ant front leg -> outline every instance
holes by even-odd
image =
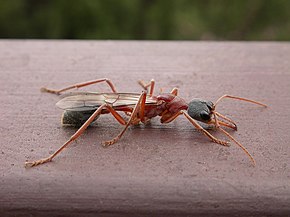
[[[55,90],[43,87],[41,90],[42,92],[46,92],[55,94],[59,94],[68,90],[79,88],[102,82],[106,82],[109,86],[111,88],[112,92],[116,93],[117,92],[115,87],[113,83],[109,79],[105,78],[101,78],[103,79],[98,79],[84,82],[80,83],[77,83],[61,89],[57,90]]]
[[[196,121],[192,118],[185,112],[184,111],[180,111],[176,113],[162,122],[163,123],[167,123],[171,122],[176,119],[179,115],[183,114],[197,130],[201,132],[209,138],[214,142],[221,145],[225,146],[229,146],[229,143],[226,141],[225,141],[218,139],[211,134],[201,126],[199,125],[197,121]]]
[[[190,123],[196,127],[196,129],[200,131],[214,142],[221,145],[225,146],[229,146],[229,143],[226,141],[225,141],[218,139],[211,134],[201,126],[191,117],[186,113],[188,112],[180,111],[182,115],[183,114],[190,122]]]

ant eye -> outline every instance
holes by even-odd
[[[211,101],[207,101],[209,102],[206,102],[208,108],[211,112],[213,109],[214,105]]]
[[[211,119],[211,116],[209,115],[210,114],[205,111],[201,111],[200,113],[200,117],[204,120],[207,121]]]

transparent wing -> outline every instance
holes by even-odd
[[[136,104],[140,96],[140,94],[136,93],[104,93],[84,92],[75,92],[63,95],[62,99],[56,103],[56,106],[62,109],[67,110],[83,111],[90,110],[95,110],[101,105],[105,103],[109,104],[113,107],[132,106]],[[151,104],[156,104],[156,100],[153,99],[148,97],[146,100],[146,104],[150,103]]]

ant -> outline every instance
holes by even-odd
[[[72,85],[59,90],[55,90],[41,87],[41,91],[59,95],[71,89],[77,89],[86,86],[99,83],[104,82],[111,88],[112,92],[107,93],[87,92],[73,92],[63,95],[61,100],[55,105],[64,110],[61,120],[63,125],[81,126],[64,144],[49,157],[34,161],[25,163],[25,167],[32,167],[49,162],[65,148],[75,140],[101,115],[111,113],[116,120],[125,127],[122,130],[117,136],[110,140],[103,142],[103,146],[109,146],[117,142],[123,135],[129,126],[138,124],[141,122],[145,124],[153,118],[159,116],[162,124],[170,123],[180,116],[184,116],[195,128],[206,136],[215,143],[225,146],[229,146],[229,142],[216,138],[199,124],[198,121],[213,126],[224,134],[241,148],[249,157],[253,165],[256,164],[253,157],[246,148],[225,130],[221,126],[237,130],[237,126],[235,122],[229,118],[216,111],[216,107],[220,101],[226,98],[234,99],[248,102],[267,107],[265,104],[252,100],[240,97],[229,95],[223,95],[214,103],[210,101],[201,99],[194,99],[188,103],[182,98],[178,96],[178,89],[174,87],[170,93],[162,93],[158,95],[154,95],[155,81],[152,79],[148,84],[141,81],[138,82],[144,90],[140,93],[118,93],[112,81],[106,78],[103,78]],[[118,113],[122,112],[129,116],[128,120]]]

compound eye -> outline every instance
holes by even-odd
[[[209,121],[211,118],[211,117],[209,113],[205,111],[201,111],[200,113],[200,117],[205,121]]]

